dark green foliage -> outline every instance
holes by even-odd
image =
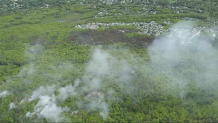
[[[48,120],[35,117],[29,118],[25,116],[26,112],[33,111],[37,101],[29,102],[28,101],[23,104],[19,104],[22,99],[31,95],[32,91],[41,86],[50,85],[53,83],[60,83],[60,86],[74,82],[74,80],[83,76],[87,64],[91,58],[92,52],[95,49],[96,45],[78,42],[77,38],[71,36],[82,34],[89,34],[81,29],[74,29],[75,25],[90,22],[102,22],[106,23],[117,22],[148,22],[155,21],[165,26],[169,26],[162,21],[170,21],[174,23],[185,18],[194,18],[199,20],[199,26],[203,22],[211,23],[211,17],[218,18],[217,6],[218,0],[211,0],[212,4],[210,6],[203,1],[198,1],[190,2],[179,0],[177,2],[163,1],[156,2],[164,6],[158,7],[154,5],[149,6],[149,11],[157,11],[157,14],[147,14],[145,15],[135,14],[139,11],[143,12],[142,5],[120,5],[114,6],[93,4],[85,5],[75,5],[78,1],[72,1],[68,5],[67,1],[47,0],[40,0],[18,1],[25,5],[23,10],[19,9],[14,10],[5,8],[0,11],[1,16],[0,19],[0,91],[8,90],[11,94],[4,97],[0,98],[0,122],[49,122]],[[150,66],[145,69],[141,69],[149,60],[146,48],[142,46],[139,41],[135,46],[130,40],[134,40],[141,41],[145,39],[144,43],[153,40],[154,36],[143,36],[133,31],[120,36],[120,41],[114,40],[118,38],[113,34],[109,39],[114,41],[104,43],[102,48],[114,54],[116,58],[124,59],[133,63],[137,63],[134,68],[136,72],[133,77],[134,88],[125,88],[126,93],[122,92],[118,86],[111,82],[117,81],[117,78],[111,79],[105,78],[105,84],[115,90],[115,97],[120,100],[108,98],[110,113],[107,122],[218,122],[218,103],[217,90],[200,90],[193,84],[188,85],[186,98],[181,99],[178,95],[178,91],[176,88],[174,93],[167,91],[164,84],[172,80],[162,74],[154,72]],[[64,121],[69,122],[105,122],[96,110],[89,112],[84,109],[80,110],[78,115],[72,115],[71,111],[63,114],[66,118]],[[119,26],[108,29],[100,29],[96,31],[88,31],[95,34],[108,35],[117,29],[136,30],[131,26],[125,27]],[[75,96],[64,101],[61,106],[67,106],[74,110],[78,110],[75,100],[79,98]],[[196,66],[194,64],[187,66],[185,73],[189,78],[194,72],[203,72],[195,70]],[[33,63],[37,66],[35,69],[37,73],[31,74],[31,72],[19,74],[24,68],[30,68]],[[107,8],[110,14],[101,17],[92,18],[101,11]],[[187,4],[187,8],[177,8],[184,12],[178,13],[168,6],[183,6]],[[137,62],[133,60],[127,55],[130,52],[139,58]],[[45,4],[44,3],[52,4],[52,8],[36,8]],[[13,101],[17,107],[10,110],[8,105]],[[57,22],[65,17],[69,20],[65,22]],[[61,71],[64,64],[70,69]],[[68,17],[77,14],[82,17],[74,18]],[[213,43],[215,48],[218,46],[216,38]],[[11,4],[10,0],[4,0],[4,4]],[[124,9],[128,7],[132,8],[126,13]],[[62,78],[58,78],[59,71],[62,72]],[[179,72],[181,66],[177,66],[176,72]],[[100,41],[101,36],[95,37]],[[129,52],[122,49],[129,48]],[[120,12],[122,15],[114,15]],[[136,92],[129,95],[131,91]],[[106,86],[102,91],[107,90]],[[53,75],[53,77],[48,77],[48,75]],[[53,68],[49,65],[56,66]],[[111,46],[106,45],[107,43]]]

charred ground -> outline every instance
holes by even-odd
[[[101,45],[108,45],[116,43],[124,43],[128,46],[134,48],[141,48],[146,47],[150,44],[151,44],[154,39],[154,36],[137,35],[133,36],[129,36],[126,34],[136,33],[140,30],[134,29],[113,29],[109,30],[106,30],[102,31],[98,30],[89,30],[77,32],[72,32],[68,38],[69,40],[74,42],[77,44],[82,44]]]

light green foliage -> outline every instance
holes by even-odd
[[[186,17],[200,19],[200,23],[207,20],[211,14],[216,18],[218,17],[218,12],[214,11],[218,1],[212,1],[214,2],[208,12],[198,13],[189,13],[190,11],[197,12],[196,7],[207,11],[203,4],[199,4],[195,6],[195,2],[188,3],[188,9],[179,14],[175,14],[170,8],[151,7],[152,11],[157,11],[157,15],[144,15],[136,14],[135,16],[131,15],[144,10],[141,5],[124,5],[116,6],[100,5],[95,8],[95,4],[83,5],[72,5],[70,4],[64,5],[66,1],[60,3],[57,1],[43,0],[54,5],[54,7],[48,8],[32,8],[14,13],[8,10],[8,13],[0,17],[0,92],[8,90],[10,94],[0,98],[0,122],[50,122],[46,119],[39,119],[35,116],[31,118],[24,116],[28,112],[32,112],[38,101],[29,102],[27,101],[22,104],[19,104],[21,100],[30,96],[34,90],[41,86],[56,84],[61,87],[73,83],[78,78],[82,77],[85,72],[85,67],[92,57],[92,53],[96,46],[88,45],[75,44],[74,41],[68,40],[70,33],[84,31],[81,29],[74,29],[75,25],[88,22],[103,22],[107,23],[116,22],[146,22],[155,21],[164,25],[163,21],[168,20],[175,22]],[[106,85],[101,91],[106,91],[108,86],[115,90],[115,99],[108,98],[110,113],[107,120],[109,122],[200,122],[218,122],[218,102],[217,93],[208,96],[205,92],[197,88],[193,85],[189,85],[187,92],[187,98],[181,100],[178,96],[178,89],[176,88],[173,93],[169,91],[165,84],[171,80],[162,74],[156,72],[146,64],[150,59],[147,53],[147,49],[141,49],[129,48],[130,50],[125,49],[126,45],[122,43],[118,43],[111,46],[102,46],[102,49],[106,50],[116,58],[126,60],[131,65],[135,65],[134,69],[136,72],[133,76],[132,80],[135,88],[125,87],[124,92],[120,91],[120,87],[113,83],[119,83],[118,78],[104,78]],[[78,114],[74,116],[71,111],[63,113],[64,118],[63,122],[105,122],[95,110],[90,112],[81,108]],[[66,100],[60,105],[69,107],[74,110],[79,110],[76,100],[80,98],[75,96]],[[182,73],[190,77],[194,73],[201,72],[193,63]],[[108,16],[104,14],[104,18],[92,18],[99,12],[104,10],[106,7],[109,12]],[[109,29],[136,29],[132,26],[114,26]],[[135,33],[127,33],[127,37],[136,37],[141,35]],[[9,103],[15,102],[16,108],[9,110]],[[184,4],[179,2],[167,3],[173,5]],[[125,12],[126,7],[132,7],[126,14]],[[31,5],[35,6],[39,5],[33,1]],[[60,20],[66,20],[66,22],[57,22]],[[190,55],[189,61],[193,60]],[[118,13],[124,14],[115,16]],[[116,65],[119,69],[120,64]],[[98,31],[104,31],[102,28]],[[179,68],[174,71],[179,71]],[[130,91],[132,95],[129,95]]]

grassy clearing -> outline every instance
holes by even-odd
[[[75,22],[80,22],[81,19],[83,15],[82,14],[74,13],[67,13],[67,14],[59,18],[56,18],[52,15],[48,16],[40,21],[43,23],[58,22],[68,22],[66,23],[71,22],[77,23]]]

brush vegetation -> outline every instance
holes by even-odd
[[[0,4],[0,95],[0,122],[57,122],[61,121],[66,122],[218,122],[218,80],[217,75],[218,71],[217,46],[218,39],[214,38],[213,42],[192,44],[191,46],[184,46],[173,45],[173,48],[169,46],[169,42],[165,42],[166,45],[157,43],[159,38],[164,42],[163,36],[158,37],[156,44],[154,35],[147,35],[137,34],[138,30],[133,26],[115,26],[105,29],[89,30],[74,28],[76,25],[96,22],[101,23],[117,23],[148,22],[155,21],[164,26],[166,30],[172,25],[181,20],[194,20],[198,26],[203,26],[207,28],[214,27],[217,23],[218,13],[217,9],[218,1],[214,0],[209,4],[207,0],[193,1],[168,1],[162,2],[157,0],[155,5],[152,0],[146,7],[140,3],[131,3],[110,5],[94,1],[88,0],[81,4],[79,0],[64,1],[46,0],[33,0],[19,1],[16,3],[24,5],[19,7],[8,7],[17,2],[6,0],[2,0]],[[166,24],[165,21],[170,21],[172,24]],[[203,47],[211,44],[211,48]],[[50,5],[47,9],[46,4]]]

